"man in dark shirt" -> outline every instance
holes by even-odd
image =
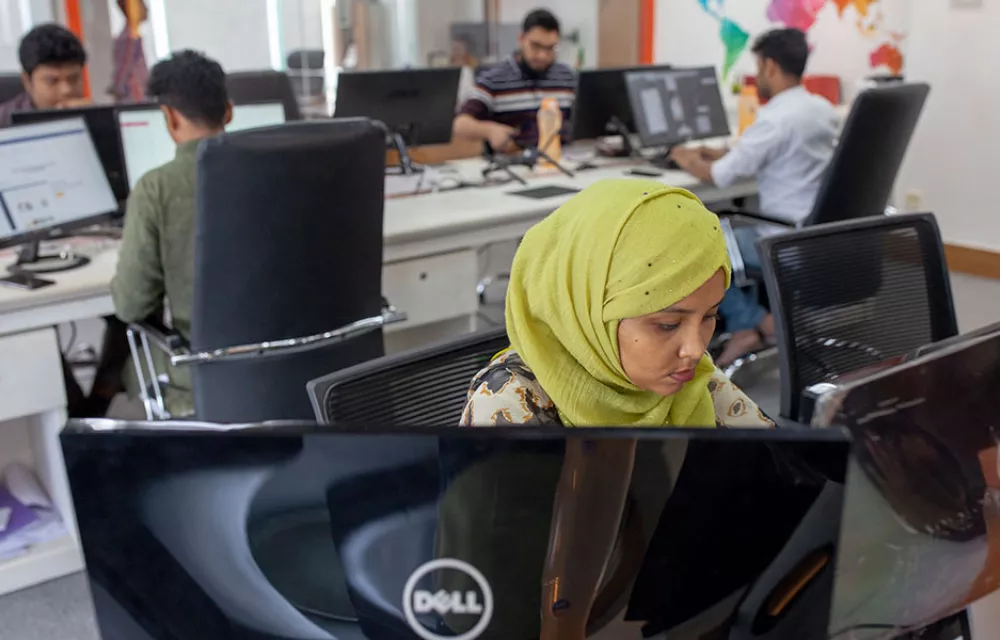
[[[193,293],[196,160],[197,149],[202,139],[222,133],[232,116],[232,107],[228,97],[224,71],[218,63],[194,51],[181,51],[153,66],[146,92],[160,104],[170,134],[177,146],[175,159],[145,174],[132,190],[127,203],[124,234],[115,276],[111,286],[116,315],[124,322],[143,321],[167,304],[173,329],[186,339],[190,339],[190,322]],[[193,412],[189,376],[184,369],[170,371],[171,385],[166,394],[166,409],[175,417]]]
[[[19,58],[22,69],[24,92],[7,101],[0,104],[0,128],[11,125],[11,117],[14,112],[77,106],[88,103],[84,96],[83,66],[86,61],[86,53],[79,39],[70,31],[56,24],[49,23],[36,26],[22,38],[19,47]]]
[[[569,123],[576,90],[576,75],[568,65],[555,61],[560,40],[560,24],[553,14],[544,10],[535,10],[525,17],[519,42],[519,50],[504,62],[483,71],[477,76],[475,89],[454,120],[453,131],[454,137],[488,142],[496,152],[509,151],[515,144],[524,147],[538,146],[537,113],[544,98],[554,98],[561,107],[565,131]]]

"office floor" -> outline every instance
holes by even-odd
[[[78,574],[0,598],[0,638],[17,638],[21,640],[98,640],[88,589],[84,575]],[[1000,320],[1000,281],[982,279],[959,275],[953,277],[955,299],[961,330],[968,331]],[[750,392],[766,410],[776,408],[778,401],[777,380],[765,381]],[[121,417],[134,417],[135,408],[121,403],[112,409]],[[496,320],[502,318],[502,311],[497,304],[484,309],[484,316]]]

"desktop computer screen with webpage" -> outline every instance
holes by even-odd
[[[728,136],[730,132],[727,115],[722,99],[718,78],[714,67],[680,69],[660,69],[649,71],[634,71],[626,74],[626,84],[634,115],[637,131],[644,146],[649,147],[671,146],[694,140]]]
[[[174,157],[176,146],[168,133],[163,114],[158,106],[149,105],[139,108],[122,110],[119,115],[123,151],[130,190],[144,174],[170,161]],[[260,103],[234,106],[232,122],[225,129],[230,132],[285,123],[284,106],[280,103]]]
[[[82,226],[111,215],[117,210],[118,205],[83,117],[65,119],[0,129],[0,248],[40,239],[49,231]]]

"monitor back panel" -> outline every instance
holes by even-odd
[[[93,432],[71,426],[62,439],[99,621],[106,637],[176,639],[323,638],[539,638],[544,576],[563,575],[545,560],[553,538],[553,513],[586,504],[607,516],[613,547],[600,596],[591,611],[587,638],[601,630],[625,640],[672,629],[682,634],[718,630],[733,638],[826,638],[843,493],[841,484],[850,451],[845,437],[830,430],[810,433],[685,431],[634,432],[446,429],[404,434],[369,428],[354,432],[292,427],[229,432]],[[575,495],[567,473],[586,465],[592,489]],[[604,556],[582,555],[569,559],[568,568],[601,566]],[[567,596],[554,603],[556,612],[576,614],[584,606]],[[593,534],[602,524],[596,520],[576,530]],[[624,493],[607,490],[617,482],[628,488]]]
[[[445,144],[451,141],[452,125],[457,105],[460,74],[460,68],[442,68],[438,69],[413,69],[390,71],[369,71],[342,73],[338,79],[335,118],[365,117],[384,123],[390,131],[402,134],[408,145]]]

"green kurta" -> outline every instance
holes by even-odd
[[[164,306],[169,310],[171,325],[186,341],[190,339],[191,314],[194,273],[194,249],[196,153],[200,139],[179,145],[174,160],[145,174],[132,190],[127,204],[124,233],[116,274],[112,282],[112,293],[117,317],[126,322],[144,321]],[[190,372],[183,369],[170,370],[171,387],[166,396],[167,408],[175,417],[193,412]]]

